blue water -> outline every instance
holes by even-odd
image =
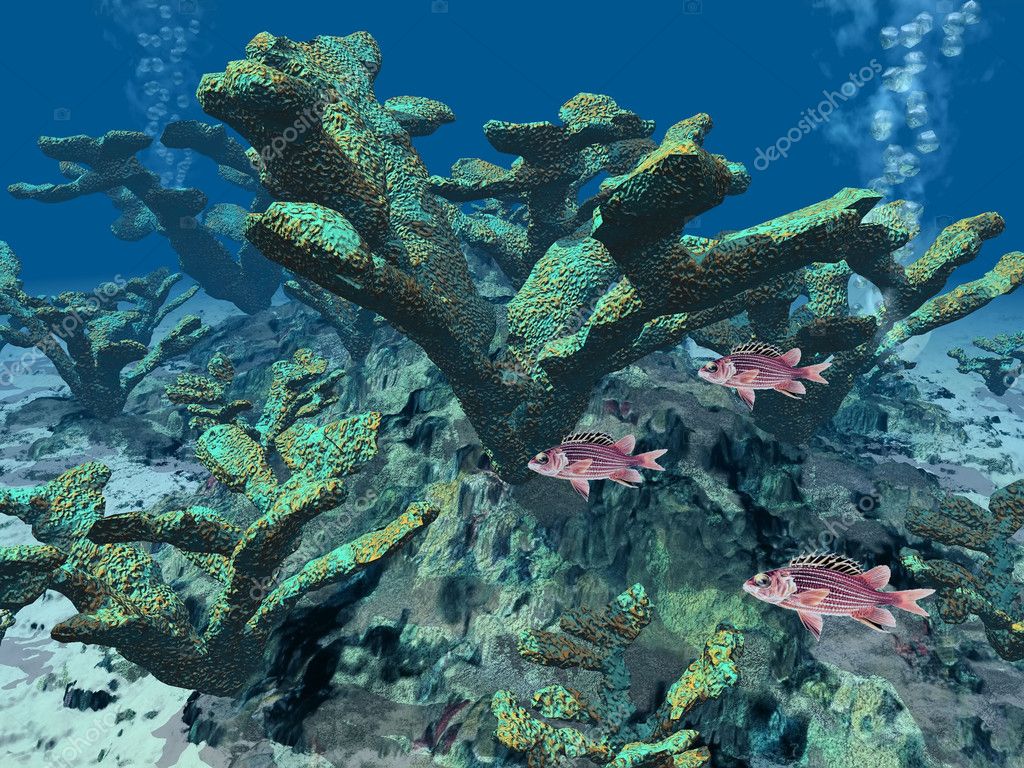
[[[113,128],[144,130],[146,98],[136,92],[144,78],[135,72],[145,53],[136,34],[198,19],[199,30],[181,58],[188,79],[171,95],[188,99],[181,118],[204,118],[193,96],[196,77],[243,55],[244,44],[261,29],[296,39],[366,29],[376,36],[385,55],[377,95],[416,94],[442,99],[454,109],[458,122],[416,142],[432,172],[443,174],[459,156],[477,156],[508,163],[485,142],[480,128],[487,119],[556,120],[558,105],[579,91],[604,92],[658,125],[657,136],[676,120],[706,110],[716,122],[707,146],[751,167],[758,153],[796,125],[802,114],[873,59],[905,50],[881,51],[877,30],[942,2],[871,3],[861,0],[802,3],[727,2],[723,0],[560,3],[523,0],[514,3],[414,0],[299,4],[258,2],[169,0],[170,21],[141,1],[68,0],[8,5],[4,12],[7,33],[0,57],[7,106],[0,147],[1,181],[59,181],[56,166],[34,148],[37,135],[99,134]],[[984,2],[982,23],[966,29],[964,54],[953,59],[938,56],[932,72],[942,80],[931,107],[934,115],[941,114],[941,151],[922,158],[923,226],[987,210],[999,210],[1008,221],[1007,233],[953,278],[958,282],[978,276],[1005,250],[1024,247],[1024,201],[1018,186],[1024,155],[1019,143],[1020,87],[1024,64],[1019,38],[1024,26],[1024,2]],[[104,280],[116,273],[138,273],[177,260],[165,241],[155,235],[135,244],[116,241],[107,230],[115,214],[104,197],[94,195],[56,206],[14,200],[0,193],[0,237],[9,241],[22,259],[28,287]],[[754,174],[751,189],[695,222],[698,233],[741,228],[829,196],[841,187],[867,185],[865,168],[883,147],[866,134],[870,95],[881,87],[878,76],[838,109],[829,122],[794,143],[787,157]],[[208,162],[197,157],[184,182],[205,189],[215,201],[231,197]],[[853,144],[835,140],[840,132],[853,133]]]

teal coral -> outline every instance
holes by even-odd
[[[280,270],[241,237],[241,224],[249,211],[228,203],[211,207],[203,220],[202,215],[208,198],[198,189],[164,187],[159,176],[139,162],[135,154],[150,147],[153,138],[141,132],[112,131],[98,138],[81,135],[62,138],[41,136],[38,144],[44,154],[60,162],[60,172],[71,181],[61,184],[38,184],[17,183],[9,186],[10,193],[17,198],[52,203],[63,202],[93,193],[105,193],[122,213],[111,229],[120,239],[137,240],[155,231],[164,236],[178,254],[181,270],[196,280],[210,296],[232,302],[244,312],[252,313],[266,308],[280,283]],[[170,148],[192,149],[216,162],[221,178],[256,193],[253,208],[264,208],[269,201],[256,179],[256,173],[244,149],[220,126],[191,121],[176,121],[165,127],[161,143]],[[242,241],[234,256],[217,236]]]
[[[968,568],[952,559],[926,558],[912,548],[905,548],[900,556],[904,566],[925,584],[936,588],[940,617],[949,624],[961,624],[973,613],[983,622],[988,641],[1001,657],[1011,661],[1024,660],[1024,616],[1020,612],[1018,601],[1020,586],[1014,579],[1017,549],[1011,539],[1024,525],[1024,481],[1019,480],[993,493],[986,510],[965,497],[948,497],[934,510],[914,509],[907,523],[908,530],[922,538],[950,547],[961,547],[979,556],[978,562]]]
[[[525,754],[531,767],[559,766],[564,758],[584,757],[595,763],[620,768],[654,768],[658,766],[704,766],[711,757],[707,747],[693,747],[699,733],[681,728],[683,719],[697,703],[716,697],[738,682],[737,658],[742,651],[743,636],[735,630],[720,626],[701,655],[670,688],[661,707],[646,721],[637,723],[629,694],[630,674],[624,659],[625,651],[652,619],[653,609],[643,587],[639,583],[617,597],[604,609],[596,611],[585,608],[565,614],[560,621],[561,633],[534,630],[523,633],[519,642],[519,654],[533,663],[562,668],[579,668],[601,673],[604,681],[593,701],[580,691],[557,685],[541,689],[533,697],[533,705],[544,718],[586,723],[586,732],[572,727],[556,728],[536,718],[518,704],[510,691],[497,691],[490,706],[499,723],[495,736],[509,749]]]
[[[699,342],[726,351],[728,344],[755,338],[786,346],[800,346],[804,354],[803,365],[831,358],[827,387],[810,387],[800,401],[781,397],[758,399],[753,416],[760,426],[795,441],[807,439],[833,417],[860,377],[898,354],[902,343],[965,317],[997,298],[1015,291],[1024,281],[1024,253],[1014,250],[1002,256],[993,268],[979,278],[941,292],[956,268],[977,258],[984,241],[1001,234],[1005,225],[998,213],[985,213],[958,221],[943,229],[925,253],[905,267],[899,259],[917,233],[917,225],[907,218],[902,200],[875,207],[840,245],[837,263],[812,265],[801,271],[793,293],[755,296],[747,303],[745,316],[720,325],[716,332],[696,336]],[[849,294],[849,280],[868,280],[881,291],[882,300],[872,311],[852,309]],[[801,295],[809,300],[790,315],[790,302]]]
[[[195,315],[186,315],[151,347],[153,335],[163,320],[192,297],[197,290],[194,286],[170,300],[169,294],[182,277],[164,269],[156,270],[145,277],[104,284],[91,293],[66,292],[54,297],[31,296],[24,291],[19,276],[21,264],[7,244],[0,241],[0,315],[8,316],[7,324],[0,327],[0,343],[37,351],[47,357],[83,408],[94,416],[108,418],[121,413],[131,392],[159,365],[186,352],[211,331]]]
[[[521,156],[510,170],[464,160],[451,180],[431,178],[412,146],[410,133],[372,90],[382,59],[375,39],[362,31],[345,37],[322,37],[303,43],[261,32],[247,45],[246,58],[204,77],[196,94],[205,111],[237,129],[255,149],[271,146],[287,118],[310,110],[321,115],[299,141],[267,155],[259,180],[280,201],[249,217],[246,236],[271,259],[338,296],[377,313],[420,346],[445,375],[503,479],[524,480],[529,457],[556,442],[578,421],[598,380],[654,351],[674,347],[688,334],[738,314],[757,296],[789,295],[792,272],[817,262],[837,262],[878,197],[865,190],[846,190],[829,200],[715,242],[680,234],[687,221],[746,189],[751,178],[742,165],[703,149],[712,120],[702,113],[671,126],[657,145],[648,138],[653,126],[603,95],[581,94],[562,106],[562,124],[490,122],[485,130],[495,148]],[[500,308],[484,299],[472,281],[457,235],[462,215],[516,265],[508,271],[524,281],[510,307],[506,334]],[[568,192],[602,167],[618,173],[606,179],[596,195],[572,212]],[[484,203],[490,213],[459,213],[435,191],[455,199],[506,198],[514,202]],[[505,226],[485,216],[499,216],[524,199]]]
[[[223,391],[234,377],[230,364],[223,356],[210,361],[210,378],[184,375],[172,390],[175,401],[187,404],[201,433],[196,456],[232,491],[244,494],[258,513],[250,525],[238,525],[203,505],[159,514],[136,512],[104,517],[104,489],[111,471],[97,462],[76,467],[43,486],[0,491],[0,511],[29,523],[40,545],[0,548],[0,626],[7,628],[18,610],[51,588],[70,598],[79,613],[52,628],[55,640],[109,645],[168,684],[220,695],[235,695],[260,668],[269,635],[300,597],[352,575],[400,550],[415,534],[436,519],[437,508],[416,501],[396,520],[311,560],[290,577],[278,575],[285,560],[296,548],[305,524],[343,502],[347,490],[341,480],[375,455],[379,413],[368,413],[308,429],[303,420],[317,414],[334,401],[328,391],[338,376],[326,372],[326,361],[300,349],[293,360],[277,363],[263,416],[255,426],[239,418],[246,408],[224,401]],[[162,579],[159,566],[137,540],[171,544],[218,585],[203,621],[194,624],[182,599]],[[291,474],[280,481],[270,464],[277,452]]]
[[[999,334],[990,338],[975,338],[972,343],[976,347],[990,353],[995,356],[970,357],[963,348],[958,347],[948,350],[947,355],[957,361],[957,370],[961,373],[976,373],[982,376],[988,389],[997,396],[1003,395],[1017,382],[1024,366],[1024,331],[1013,334]]]

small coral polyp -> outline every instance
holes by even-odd
[[[183,374],[168,393],[174,402],[185,405],[199,434],[195,455],[231,491],[246,496],[258,514],[248,526],[238,525],[205,505],[156,514],[143,511],[104,516],[104,489],[111,471],[99,462],[80,465],[42,486],[0,491],[0,512],[28,522],[40,544],[0,548],[0,639],[18,610],[52,589],[68,597],[80,613],[54,626],[51,635],[57,640],[110,646],[169,685],[225,696],[236,695],[261,668],[269,635],[304,594],[342,580],[399,551],[416,533],[434,521],[439,510],[424,502],[414,502],[391,523],[338,546],[283,579],[277,573],[298,544],[305,524],[343,503],[347,492],[342,478],[375,456],[380,414],[372,412],[316,426],[304,421],[336,401],[331,391],[342,372],[327,373],[327,360],[300,349],[291,360],[274,363],[268,401],[255,425],[239,417],[252,403],[224,398],[235,374],[229,360],[219,354],[208,365],[209,376]],[[211,579],[216,589],[201,623],[194,624],[182,598],[162,579],[159,567],[139,540],[172,545]],[[270,463],[276,455],[289,470],[287,479],[279,480]]]
[[[573,430],[599,380],[655,351],[672,348],[687,336],[723,352],[752,337],[786,348],[799,347],[811,366],[832,357],[830,386],[812,389],[800,402],[764,397],[752,414],[760,425],[795,441],[807,439],[834,415],[856,381],[908,339],[959,319],[1019,286],[1024,278],[1024,253],[1008,252],[984,277],[939,295],[951,272],[977,255],[983,241],[1003,231],[999,214],[984,213],[951,224],[919,259],[903,267],[898,253],[917,233],[897,201],[880,206],[880,193],[851,187],[805,208],[715,239],[684,234],[685,223],[747,189],[751,179],[743,165],[704,150],[712,119],[701,113],[670,126],[659,143],[650,138],[655,126],[603,95],[583,93],[563,104],[559,124],[488,121],[483,133],[496,150],[518,156],[508,170],[479,159],[459,159],[448,179],[430,176],[410,140],[448,122],[451,111],[433,100],[403,97],[378,103],[372,88],[381,66],[380,48],[367,32],[298,42],[262,32],[247,45],[245,58],[203,78],[197,95],[205,111],[236,129],[250,142],[260,181],[277,201],[248,217],[245,234],[267,257],[328,292],[379,314],[421,347],[444,373],[503,479],[522,481],[529,458]],[[484,298],[471,278],[459,239],[491,256],[517,291],[503,311]],[[871,314],[851,312],[846,284],[855,272],[874,282],[887,299]],[[282,115],[316,115],[299,142],[282,142]],[[577,203],[578,191],[601,173],[610,174],[592,197]],[[482,201],[476,211],[461,211],[459,203]],[[789,309],[801,295],[808,300],[792,316]]]

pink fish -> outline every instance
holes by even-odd
[[[830,366],[830,361],[804,367],[797,367],[801,357],[800,348],[793,348],[784,353],[776,347],[760,342],[750,342],[736,347],[727,355],[705,365],[698,370],[698,376],[708,382],[734,388],[741,399],[753,410],[755,399],[755,389],[773,389],[795,399],[807,391],[799,379],[825,384],[829,383],[819,374]]]
[[[743,589],[762,601],[797,611],[803,625],[819,640],[822,628],[822,616],[827,615],[849,616],[881,633],[897,624],[887,605],[926,617],[930,615],[915,602],[934,593],[934,589],[919,589],[889,592],[880,591],[889,583],[891,573],[888,566],[878,566],[866,572],[855,562],[842,556],[832,554],[812,555],[794,558],[788,566],[758,574],[744,583]]]
[[[589,480],[608,479],[631,488],[643,481],[643,477],[634,467],[664,471],[655,460],[667,452],[665,448],[631,456],[635,446],[635,436],[629,435],[616,441],[606,434],[595,432],[573,434],[565,437],[560,445],[538,454],[527,464],[530,469],[542,475],[569,480],[576,491],[587,500],[589,496]]]

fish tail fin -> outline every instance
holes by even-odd
[[[933,589],[912,589],[892,593],[895,599],[894,606],[908,612],[926,617],[930,615],[925,609],[917,605],[917,601],[932,595],[936,591]]]
[[[638,466],[648,469],[663,471],[665,468],[657,463],[656,459],[666,453],[668,449],[657,449],[634,456],[638,461]]]
[[[797,369],[796,372],[804,379],[815,382],[824,384],[828,384],[827,380],[823,378],[820,374],[832,365],[832,361],[827,361],[822,363],[812,365]]]

